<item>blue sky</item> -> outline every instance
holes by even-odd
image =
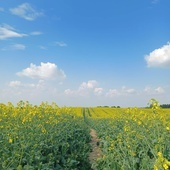
[[[100,105],[119,106],[125,107],[130,106],[146,106],[150,98],[155,98],[162,104],[170,103],[170,35],[170,24],[169,20],[170,16],[169,12],[170,4],[170,0],[145,0],[141,1],[137,0],[113,0],[101,1],[93,0],[89,1],[85,0],[58,0],[44,1],[0,0],[0,74],[1,78],[0,85],[0,102],[5,103],[9,101],[15,103],[21,100],[28,101],[33,104],[38,104],[42,101],[55,102],[60,106],[96,106]]]

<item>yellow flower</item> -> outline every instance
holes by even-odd
[[[162,157],[162,154],[163,153],[159,152],[156,154],[160,157]]]
[[[166,127],[167,130],[170,130],[170,127]]]
[[[141,125],[141,121],[138,121],[138,125]]]
[[[157,166],[154,165],[154,170],[159,170]]]
[[[10,143],[14,142],[13,141],[10,137],[9,142]]]
[[[166,164],[170,166],[170,160],[169,162],[166,158],[165,163]]]
[[[168,166],[165,162],[163,165],[164,170],[168,170]]]
[[[46,133],[47,132],[45,128],[43,128],[41,129],[42,133]]]

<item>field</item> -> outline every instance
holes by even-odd
[[[124,108],[109,108],[105,107],[83,108],[79,107],[75,108],[64,107],[60,108],[54,103],[50,104],[46,103],[42,103],[38,106],[31,105],[29,102],[20,101],[17,106],[13,106],[12,103],[4,104],[0,104],[0,169],[5,170],[77,170],[88,170],[92,169],[105,170],[170,170],[170,110],[158,108],[156,107],[152,109]],[[99,139],[96,146],[101,149],[102,155],[98,156],[97,160],[92,164],[89,160],[89,155],[94,148],[90,145],[91,140],[90,131],[91,129],[95,130]]]

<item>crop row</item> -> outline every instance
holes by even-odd
[[[86,120],[90,126],[94,128],[97,132],[98,136],[100,139],[100,146],[103,152],[103,156],[97,160],[96,166],[98,170],[153,170],[166,170],[170,169],[170,110],[165,110],[159,109],[156,113],[149,109],[136,109],[138,108],[130,109],[98,108],[90,108],[86,113]]]
[[[50,170],[58,169],[56,170],[65,169],[89,169],[90,165],[88,159],[90,148],[89,142],[90,140],[89,130],[84,122],[84,118],[82,116],[80,108],[60,108],[54,103],[50,105],[47,103],[43,103],[39,106],[33,106],[26,102],[21,102],[18,103],[17,107],[14,107],[10,102],[6,105],[0,103],[0,169],[5,170]]]

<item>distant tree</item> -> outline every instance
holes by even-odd
[[[163,104],[159,106],[162,108],[170,108],[170,104]]]

